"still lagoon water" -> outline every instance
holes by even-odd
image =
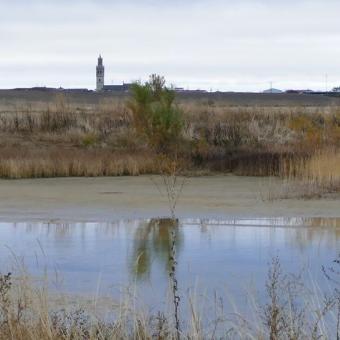
[[[47,272],[51,281],[51,288],[77,294],[87,294],[118,295],[123,287],[132,286],[142,291],[149,304],[156,305],[163,301],[169,285],[169,260],[171,244],[170,234],[173,230],[176,234],[177,274],[180,294],[192,289],[208,294],[212,293],[227,294],[235,302],[242,305],[246,296],[245,292],[256,290],[262,291],[267,277],[268,267],[274,257],[279,257],[284,271],[296,273],[302,272],[320,286],[328,285],[322,272],[322,266],[329,266],[340,253],[340,218],[260,218],[254,219],[217,220],[209,219],[183,219],[175,222],[169,219],[121,220],[114,223],[63,223],[59,222],[43,223],[0,223],[0,272],[24,269],[34,276],[40,276]]]

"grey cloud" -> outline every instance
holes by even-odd
[[[52,85],[93,87],[94,76],[93,72],[97,54],[103,53],[108,82],[144,78],[151,72],[158,72],[166,75],[172,82],[208,88],[217,86],[233,90],[262,89],[270,79],[284,87],[311,85],[321,88],[325,72],[329,74],[330,82],[340,83],[340,72],[337,64],[340,59],[340,24],[338,18],[340,3],[336,1],[276,1],[272,0],[252,1],[164,1],[118,1],[96,0],[56,1],[48,0],[40,1],[0,0],[0,41],[2,48],[0,59],[0,87],[21,86],[34,86],[37,82]]]

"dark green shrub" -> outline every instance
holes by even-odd
[[[181,137],[183,128],[183,122],[182,111],[174,104],[175,96],[175,92],[165,86],[165,81],[163,77],[151,74],[149,82],[144,84],[136,83],[132,86],[132,97],[129,103],[129,107],[132,112],[134,125],[137,132],[140,136],[146,139],[147,143],[157,151],[166,152],[175,147]]]

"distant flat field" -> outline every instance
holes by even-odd
[[[15,180],[0,180],[0,221],[45,221],[52,220],[75,221],[112,221],[123,218],[128,219],[170,216],[165,191],[159,176],[141,176],[136,177],[75,178],[67,178]],[[268,192],[281,182],[277,179],[273,178],[241,177],[228,175],[223,176],[199,177],[187,178],[177,205],[176,214],[179,218],[235,218],[278,217],[340,217],[339,204],[339,195],[331,196],[320,199],[303,200],[293,199],[280,200],[272,202],[264,200]]]
[[[318,94],[273,94],[251,93],[178,93],[177,97],[179,102],[192,101],[218,103],[227,106],[251,107],[255,106],[264,107],[286,107],[292,106],[313,107],[340,106],[340,97],[320,95]],[[54,102],[57,94],[61,91],[52,91],[32,90],[28,91],[22,90],[0,90],[0,111],[14,111],[29,106],[33,109],[44,108],[50,103]],[[127,93],[112,92],[98,93],[93,91],[89,92],[76,91],[68,92],[63,92],[71,105],[81,109],[90,109],[99,104],[114,101],[125,101],[128,96]]]

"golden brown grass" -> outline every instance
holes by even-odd
[[[326,149],[317,151],[306,163],[305,167],[301,169],[301,173],[298,176],[305,179],[313,181],[319,185],[324,186],[334,187],[335,188],[340,186],[340,151],[336,149]]]
[[[28,178],[57,177],[80,177],[113,176],[132,175],[134,176],[144,174],[157,173],[158,169],[157,165],[152,157],[146,153],[140,154],[122,154],[118,152],[114,153],[107,150],[67,150],[69,149],[62,150],[54,149],[46,151],[27,151],[18,153],[18,151],[10,149],[6,151],[11,154],[0,159],[0,169],[1,177],[13,179]]]
[[[283,162],[281,171],[282,175],[282,184],[278,187],[271,187],[268,194],[268,200],[288,198],[314,198],[321,197],[327,194],[338,193],[340,192],[340,154],[339,150],[332,148],[319,150],[309,157],[295,160],[288,160]]]

